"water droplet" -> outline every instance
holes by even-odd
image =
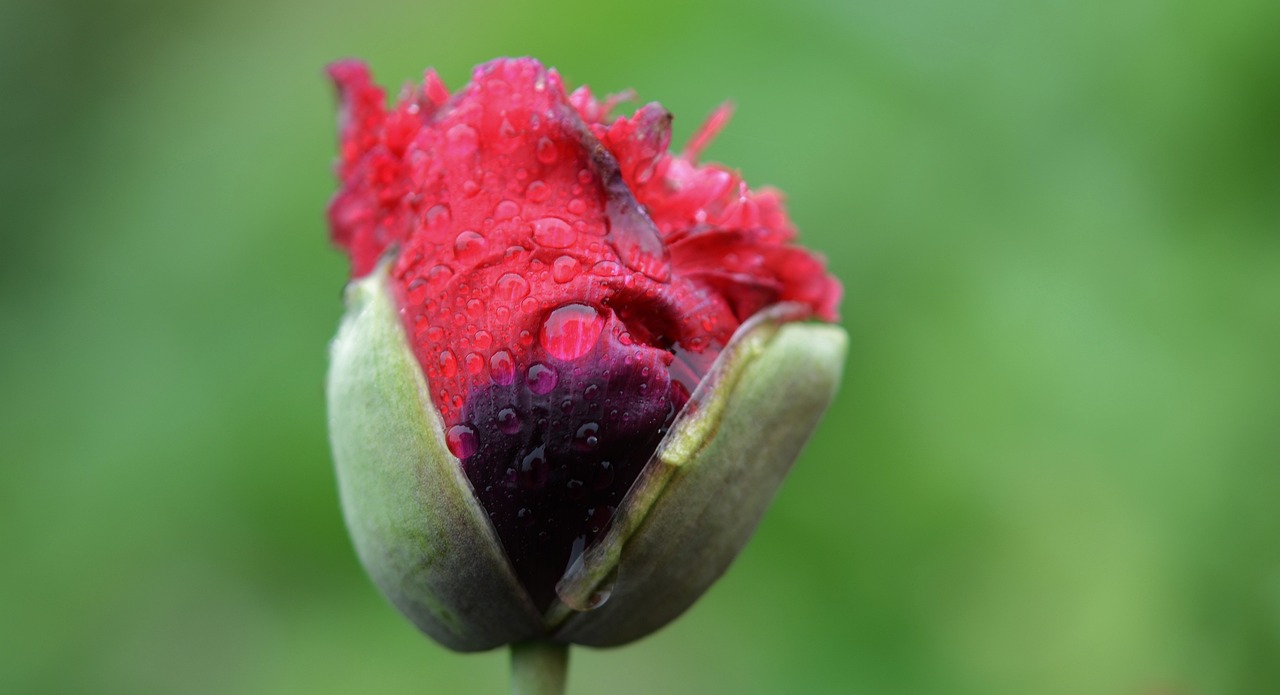
[[[437,287],[446,283],[453,275],[453,271],[449,266],[443,265],[436,265],[429,270],[427,275],[428,283],[434,287]]]
[[[462,191],[465,197],[470,198],[478,194],[480,186],[475,180],[467,180],[462,185]]]
[[[586,496],[587,490],[585,484],[582,480],[574,479],[567,480],[566,486],[569,498],[575,500],[579,500]]]
[[[464,360],[467,370],[471,375],[479,375],[483,369],[484,360],[481,356],[473,352],[467,354]]]
[[[579,427],[574,436],[574,446],[583,451],[595,449],[599,443],[598,433],[599,431],[599,425],[594,422],[588,422]]]
[[[426,226],[429,231],[437,234],[447,230],[451,222],[451,215],[449,206],[444,204],[437,204],[428,209],[424,216],[424,221]]]
[[[446,153],[455,158],[464,158],[474,153],[478,147],[478,134],[471,126],[464,124],[457,124],[449,129],[446,133]]]
[[[427,287],[426,289],[427,281],[423,278],[419,277],[411,281],[407,288],[407,300],[413,304],[420,304],[426,299]]]
[[[535,519],[532,510],[526,507],[521,507],[517,512],[517,520],[523,525],[528,526],[532,526]]]
[[[599,390],[599,386],[595,384],[592,384],[587,386],[584,390],[584,397],[589,400],[593,400],[597,397]]]
[[[440,342],[443,338],[443,330],[440,326],[432,325],[427,329],[427,336],[430,341],[435,342]]]
[[[520,417],[513,408],[503,408],[498,412],[496,420],[497,426],[500,431],[508,435],[513,434],[519,431],[522,423]]]
[[[566,248],[571,246],[576,242],[577,234],[568,223],[558,217],[544,217],[533,222],[533,235],[536,242],[546,247],[553,248]]]
[[[467,301],[466,306],[467,314],[474,318],[477,318],[483,315],[484,311],[484,303],[479,300],[474,298]]]
[[[570,591],[562,591],[559,583],[556,588],[559,599],[572,609],[581,612],[593,610],[603,606],[610,598],[616,585],[617,577],[616,567],[592,590],[584,596],[576,596]],[[578,569],[576,565],[586,546],[586,536],[580,536],[574,541],[570,554],[570,558],[566,568],[566,576],[576,573]]]
[[[531,392],[541,395],[548,393],[554,388],[558,380],[558,375],[554,369],[542,363],[535,363],[529,367],[526,376],[526,384]]]
[[[448,350],[443,350],[438,357],[442,375],[446,378],[451,378],[456,375],[457,369],[457,365],[456,358],[452,351]]]
[[[446,432],[446,444],[451,453],[459,459],[466,459],[476,453],[479,444],[477,434],[470,426],[463,424],[451,426]]]
[[[606,460],[602,460],[597,464],[595,476],[593,480],[593,488],[598,491],[604,490],[610,487],[614,481],[615,475],[615,468],[611,462]]]
[[[570,281],[579,275],[580,269],[578,261],[574,258],[570,256],[560,256],[553,261],[552,276],[554,281],[562,284]]]
[[[592,267],[591,272],[595,275],[605,277],[613,277],[621,274],[622,270],[620,265],[616,262],[604,260],[597,263]]]
[[[509,304],[515,303],[529,294],[530,288],[529,283],[521,275],[514,273],[507,273],[498,278],[495,288],[495,297]]]
[[[518,478],[520,486],[528,490],[538,490],[545,487],[549,474],[549,468],[544,455],[545,444],[534,449],[522,458],[518,471]]]
[[[551,312],[544,321],[540,331],[540,342],[551,356],[567,361],[574,360],[590,352],[597,342],[604,328],[604,319],[594,307],[583,304],[574,303],[562,306]]]
[[[478,330],[473,337],[473,345],[480,350],[487,350],[492,344],[492,337],[490,333],[483,330]]]
[[[554,142],[549,137],[543,136],[538,141],[536,145],[536,155],[538,160],[544,164],[552,164],[558,157],[558,152]]]
[[[484,255],[487,249],[487,242],[483,236],[473,230],[464,230],[456,236],[454,245],[456,257],[460,260],[466,262],[475,262],[480,260]]]
[[[491,377],[496,384],[503,385],[509,385],[514,382],[515,374],[515,366],[511,353],[506,350],[499,350],[492,355],[490,359],[490,369]]]
[[[567,208],[570,213],[576,215],[582,215],[586,209],[586,204],[581,198],[574,198],[568,203]]]
[[[531,201],[537,203],[544,202],[549,197],[551,192],[549,187],[542,180],[533,180],[526,189],[526,197]]]
[[[508,118],[504,116],[499,126],[499,135],[504,138],[514,138],[518,136],[518,131]]]
[[[503,200],[495,206],[494,215],[494,220],[504,220],[512,218],[519,214],[519,205],[513,201],[509,200]]]

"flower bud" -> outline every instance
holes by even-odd
[[[697,164],[698,152],[728,115],[720,111],[680,156],[668,153],[670,116],[654,103],[609,123],[610,101],[599,102],[584,88],[567,97],[555,72],[523,58],[478,67],[471,85],[451,98],[432,72],[389,113],[362,65],[341,62],[332,68],[343,102],[341,177],[344,185],[329,208],[334,240],[351,255],[354,278],[346,291],[347,311],[332,349],[327,393],[330,429],[344,514],[361,561],[379,588],[419,628],[449,648],[473,652],[528,639],[605,646],[627,643],[661,627],[684,611],[722,574],[747,540],[834,393],[844,358],[845,334],[839,327],[798,322],[812,317],[833,319],[840,288],[815,256],[788,243],[794,234],[776,191],[751,192],[731,170]]]

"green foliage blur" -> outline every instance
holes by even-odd
[[[457,89],[475,64],[499,55],[531,54],[602,93],[630,87],[674,111],[677,144],[725,98],[738,114],[707,155],[786,191],[804,243],[824,252],[848,290],[843,311],[853,344],[843,391],[744,555],[697,607],[670,627],[626,649],[573,652],[571,693],[757,693],[1230,695],[1280,693],[1280,6],[1275,0],[1060,2],[902,0],[747,2],[533,3],[251,0],[0,0],[0,290],[0,693],[505,693],[506,654],[453,655],[422,637],[379,596],[357,565],[340,518],[326,439],[322,384],[347,264],[328,244],[323,210],[333,189],[334,100],[322,66],[340,56],[364,57],[391,91],[432,64]]]

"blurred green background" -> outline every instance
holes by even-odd
[[[391,90],[432,64],[457,89],[475,64],[501,54],[532,54],[603,93],[632,87],[674,111],[678,143],[724,98],[737,102],[737,118],[707,154],[786,191],[805,243],[823,251],[846,285],[845,322],[853,338],[846,385],[745,554],[698,606],[672,626],[624,650],[574,652],[572,693],[1221,694],[1280,693],[1280,5],[1273,0],[1049,3],[925,0],[589,3],[3,0],[0,4],[3,152],[0,156],[0,691],[8,693],[505,693],[506,654],[452,655],[420,636],[375,592],[354,559],[338,511],[321,403],[326,344],[336,327],[347,264],[327,243],[323,209],[333,189],[334,101],[321,67],[339,56],[362,56]]]

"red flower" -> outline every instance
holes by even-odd
[[[699,153],[728,119],[728,109],[717,111],[681,154],[669,154],[671,115],[654,102],[629,116],[608,120],[616,99],[597,100],[585,86],[567,96],[558,73],[526,58],[496,60],[475,69],[471,83],[451,98],[434,71],[420,85],[406,88],[392,111],[362,63],[342,62],[330,67],[342,101],[340,176],[343,184],[328,210],[333,240],[349,252],[354,277],[366,275],[387,257],[403,325],[447,429],[446,439],[490,517],[517,572],[538,605],[545,609],[566,566],[600,533],[670,424],[716,356],[746,319],[772,304],[793,303],[796,317],[834,320],[841,287],[815,255],[789,244],[795,233],[776,190],[751,191],[732,169],[698,163]]]

